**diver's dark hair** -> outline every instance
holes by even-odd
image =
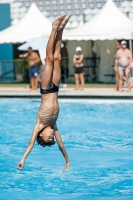
[[[51,146],[55,144],[54,138],[51,142],[44,142],[44,140],[40,137],[40,133],[46,128],[43,128],[40,132],[39,130],[36,140],[39,146],[40,145],[43,147],[47,146]]]
[[[32,50],[32,47],[29,47],[27,48]]]

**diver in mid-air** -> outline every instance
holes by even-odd
[[[70,17],[70,15],[61,15],[54,21],[52,25],[52,29],[48,42],[46,49],[46,61],[42,79],[40,91],[41,91],[41,97],[42,101],[36,118],[36,124],[33,131],[29,144],[20,162],[17,166],[18,169],[23,169],[25,161],[28,155],[32,149],[36,139],[38,144],[42,145],[43,147],[52,145],[55,143],[54,138],[55,137],[60,149],[66,161],[63,171],[67,169],[69,167],[70,163],[67,153],[63,144],[62,139],[57,127],[56,122],[59,112],[58,97],[58,93],[59,85],[61,77],[61,70],[60,66],[61,56],[60,52],[62,39],[62,36],[64,28],[68,21]]]

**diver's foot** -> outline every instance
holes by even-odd
[[[66,16],[67,15],[62,14],[64,15],[59,16],[52,24],[53,29],[56,29],[57,31],[58,27],[59,27]]]
[[[65,16],[65,17],[61,23],[58,29],[58,31],[63,30],[65,27],[71,16],[72,15],[69,15]]]
[[[75,90],[78,90],[80,88],[75,88]]]

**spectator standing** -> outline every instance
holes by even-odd
[[[22,58],[28,58],[29,68],[29,75],[31,86],[31,90],[37,90],[38,86],[38,82],[37,78],[38,74],[38,69],[37,64],[40,60],[40,59],[37,53],[33,51],[31,47],[29,47],[28,50],[28,52],[24,54],[20,54],[19,57]]]
[[[118,67],[119,73],[119,89],[121,93],[122,89],[122,82],[124,74],[125,74],[127,82],[127,84],[129,92],[131,91],[131,87],[130,82],[129,75],[132,63],[132,54],[130,50],[128,49],[127,48],[127,43],[126,41],[122,41],[121,43],[121,47],[123,47],[117,51],[115,62],[115,66]]]
[[[81,83],[81,90],[85,89],[84,88],[84,69],[83,65],[84,66],[83,62],[84,58],[84,55],[82,53],[82,48],[80,47],[76,47],[76,53],[73,58],[73,62],[75,67],[74,76],[75,78],[76,88],[74,89],[78,90],[79,88],[79,80]]]
[[[116,91],[119,90],[119,79],[118,66],[115,65],[114,67],[115,75],[116,87]],[[107,49],[107,53],[113,58],[116,59],[116,56],[117,52],[121,47],[121,45],[119,41],[117,41],[116,44],[116,51],[117,49],[116,54],[112,54],[110,51],[110,50]],[[122,77],[124,78],[125,81],[126,79],[126,77]]]

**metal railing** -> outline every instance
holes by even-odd
[[[27,80],[27,73],[26,60],[22,60],[18,59],[20,60],[6,60],[0,61],[0,83],[9,82],[13,82],[15,81],[22,82]]]
[[[24,59],[18,59],[14,60],[6,60],[0,61],[0,83],[4,83],[9,82],[7,83],[18,82],[25,82],[29,81],[28,74],[28,64],[26,60]],[[67,82],[68,74],[68,58],[62,58],[61,63],[61,81],[62,83]]]
[[[62,83],[66,83],[68,79],[69,69],[68,65],[69,67],[69,59],[66,57],[62,57],[61,62],[61,81]]]
[[[0,83],[4,83],[9,82],[7,83],[18,82],[25,82],[29,81],[28,74],[28,64],[26,60],[24,59],[18,59],[14,60],[6,60],[0,61]],[[85,77],[90,83],[90,81],[93,82],[97,80],[97,68],[100,57],[85,57],[84,62],[85,73]],[[66,84],[71,76],[74,76],[74,74],[69,74],[69,62],[68,58],[62,58],[61,63],[61,82]],[[133,68],[131,68],[130,75],[130,77],[133,77]],[[113,74],[114,76],[114,73]]]

